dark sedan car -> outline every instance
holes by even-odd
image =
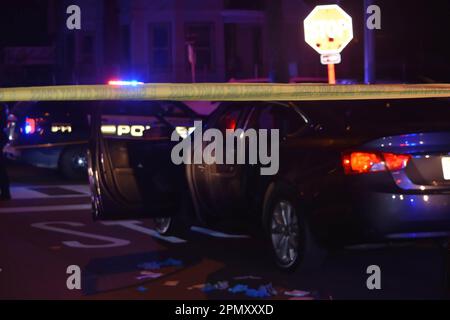
[[[109,127],[105,127],[107,108],[93,121],[94,135],[90,146],[91,156],[90,173],[96,219],[125,219],[144,216],[156,218],[156,228],[161,233],[170,233],[177,225],[184,229],[187,221],[193,217],[200,223],[217,226],[232,225],[261,226],[277,265],[286,270],[292,270],[299,266],[316,265],[327,246],[376,241],[392,241],[396,239],[448,238],[450,231],[450,102],[445,100],[423,99],[419,100],[400,100],[289,102],[227,102],[220,105],[200,127],[192,128],[197,115],[176,111],[171,102],[142,102],[134,109],[125,107],[124,111],[128,116],[132,109],[147,115],[152,124],[140,138],[108,136]],[[195,138],[209,129],[216,129],[216,134],[231,132],[237,140],[247,140],[247,130],[272,132],[276,128],[279,134],[268,139],[265,152],[260,144],[265,135],[259,135],[256,151],[260,161],[251,160],[249,152],[245,162],[217,161],[219,156],[240,154],[236,148],[221,153],[211,148],[212,139],[203,137],[199,143]],[[171,133],[175,128],[182,128],[191,152],[208,157],[183,165],[174,164],[174,148],[180,145],[170,140]],[[262,160],[261,155],[272,159],[271,163]],[[247,153],[250,149],[250,142],[243,147]],[[193,205],[194,210],[185,210]]]
[[[279,171],[274,175],[260,175],[261,164],[191,164],[186,167],[188,180],[198,218],[203,221],[213,221],[228,219],[262,226],[278,266],[284,269],[292,269],[299,265],[314,264],[321,255],[320,248],[332,244],[347,244],[365,241],[382,241],[398,239],[447,238],[450,233],[450,101],[428,100],[356,101],[275,103],[252,102],[224,103],[209,119],[203,129],[214,128],[223,131],[227,129],[279,129]],[[202,149],[206,148],[208,143],[203,142]]]

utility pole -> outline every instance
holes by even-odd
[[[367,8],[373,4],[374,0],[364,0],[364,23],[364,83],[369,84],[376,82],[375,69],[375,29],[369,29],[366,24],[367,18]]]
[[[284,32],[282,5],[283,1],[281,0],[266,0],[266,20],[268,36],[267,34],[269,53],[268,51],[269,63],[269,77],[271,82],[280,82],[285,83],[289,82],[288,68],[286,58]]]

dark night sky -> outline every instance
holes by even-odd
[[[376,30],[376,45],[377,77],[381,79],[416,82],[423,82],[426,77],[438,81],[450,82],[450,37],[450,0],[374,0],[374,4],[381,7],[381,30]],[[352,16],[354,27],[354,41],[348,45],[353,48],[343,52],[343,61],[339,68],[348,74],[344,75],[350,78],[355,77],[360,79],[364,76],[361,66],[363,62],[363,29],[365,21],[361,19],[363,10],[363,0],[345,0],[335,1],[305,0],[311,5],[339,3],[342,8]]]
[[[382,30],[377,31],[376,42],[377,70],[378,77],[389,79],[395,78],[405,81],[422,82],[425,77],[440,81],[450,82],[450,46],[449,42],[450,24],[450,0],[375,0],[375,4],[380,5],[382,12]],[[47,14],[46,0],[2,0],[0,15],[0,47],[7,46],[29,46],[48,45],[52,43],[47,26]],[[355,38],[351,45],[354,49],[347,56],[339,67],[350,78],[362,78],[363,40],[363,29],[364,21],[362,20],[363,0],[348,0],[332,1],[306,0],[305,2],[313,6],[317,4],[328,4],[337,2],[354,18]],[[397,78],[400,73],[402,79]]]
[[[6,0],[2,0],[0,12],[0,31],[1,29],[0,45],[17,46],[25,45],[23,46],[45,45],[50,43],[50,39],[48,39],[47,16],[47,0],[16,0],[12,1]]]

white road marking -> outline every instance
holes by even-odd
[[[78,192],[88,195],[92,194],[91,193],[89,185],[60,185],[55,187],[57,187],[63,188]]]
[[[89,196],[90,194],[89,185],[36,185],[32,186],[25,187],[19,186],[11,186],[11,194],[13,199],[19,199],[21,200],[26,199],[59,198],[76,198]],[[38,189],[40,188],[61,188],[66,189],[72,191],[81,193],[82,194],[64,195],[48,195],[33,189]]]
[[[187,241],[185,240],[177,237],[171,236],[165,236],[160,234],[156,231],[152,229],[142,226],[140,221],[131,220],[125,221],[121,220],[123,221],[106,221],[100,222],[104,225],[109,226],[120,226],[145,234],[149,235],[158,239],[166,241],[172,243],[184,243]]]
[[[196,226],[192,226],[191,228],[191,232],[192,231],[208,235],[213,237],[222,238],[249,238],[249,236],[247,235],[239,235],[229,234],[218,231],[213,230],[201,227]]]
[[[107,244],[84,244],[78,241],[63,241],[62,243],[67,246],[72,248],[95,249],[106,248],[119,247],[128,245],[130,241],[112,237],[107,236],[103,236],[85,232],[76,231],[59,227],[54,226],[52,225],[59,224],[75,227],[81,227],[85,225],[79,222],[63,221],[51,221],[49,222],[44,222],[31,224],[32,227],[55,232],[73,235],[96,240],[107,242]]]
[[[26,187],[11,187],[10,193],[11,192],[12,199],[24,199],[43,198],[43,197],[47,198],[48,196],[36,191],[30,189]]]
[[[69,211],[83,211],[92,210],[91,204],[78,204],[74,205],[66,205],[44,206],[40,206],[18,207],[14,207],[0,208],[0,213],[29,213],[34,212]]]

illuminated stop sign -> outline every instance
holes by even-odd
[[[307,17],[304,22],[305,41],[321,55],[328,54],[336,54],[341,52],[344,48],[353,38],[352,18],[342,9],[337,5],[321,5],[315,7],[311,13]]]

